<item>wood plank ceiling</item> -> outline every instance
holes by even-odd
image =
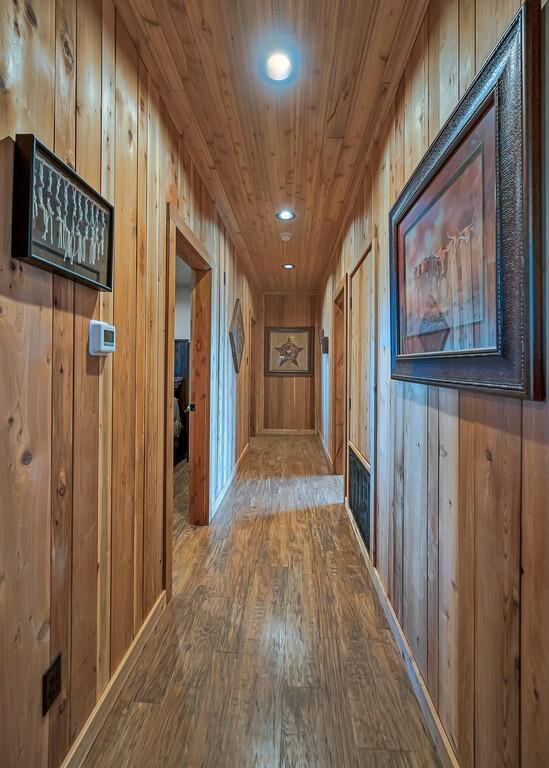
[[[385,107],[390,100],[426,6],[426,0],[411,3],[404,0],[117,0],[120,12],[162,94],[163,99],[204,179],[257,285],[264,290],[308,290],[318,288],[373,139]],[[288,84],[275,86],[262,79],[257,59],[279,35],[298,52],[297,77]],[[278,222],[273,215],[283,204],[294,208],[298,217],[291,223]],[[293,239],[285,244],[279,237],[284,230],[292,233]],[[292,272],[280,268],[285,261],[297,266]]]

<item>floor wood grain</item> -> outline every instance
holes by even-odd
[[[173,476],[173,494],[174,498],[173,517],[173,537],[175,545],[189,524],[188,509],[189,511],[189,464],[186,460],[182,460],[174,467]]]
[[[85,762],[86,767],[156,766],[180,768],[253,766],[266,768],[439,766],[437,758],[342,505],[341,479],[329,474],[317,437],[256,437],[232,487],[210,528],[185,527],[175,544],[173,597]]]

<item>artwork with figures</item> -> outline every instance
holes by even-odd
[[[491,392],[526,399],[544,398],[542,326],[542,264],[540,202],[541,134],[539,63],[539,33],[528,5],[523,6],[417,166],[392,207],[389,218],[391,321],[391,377],[402,381],[468,389],[484,393]]]
[[[265,376],[313,376],[313,328],[279,328],[267,327],[265,331]]]
[[[24,250],[13,253],[19,258],[28,258],[38,265],[101,289],[110,290],[112,269],[112,207],[97,194],[81,179],[32,136],[17,136],[16,162],[19,166],[17,184],[30,183],[31,212],[14,205],[14,219],[18,215],[17,225],[30,229],[30,254]],[[24,196],[19,200],[29,199]]]
[[[497,349],[496,265],[495,108],[493,104],[470,132],[459,148],[439,171],[400,223],[398,233],[400,248],[401,323],[400,354],[438,354]]]

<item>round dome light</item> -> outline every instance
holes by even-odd
[[[282,268],[287,270],[291,270],[295,268],[295,265],[293,264],[288,263],[282,265]]]
[[[282,51],[275,51],[268,56],[265,65],[265,71],[268,78],[278,82],[285,80],[291,75],[293,67],[290,57]]]
[[[289,221],[294,219],[296,215],[290,208],[284,208],[276,213],[276,218],[282,221]]]

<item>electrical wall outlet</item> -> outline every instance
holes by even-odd
[[[49,710],[57,697],[61,693],[62,676],[61,653],[54,660],[48,669],[44,674],[42,680],[42,715],[44,716]]]

